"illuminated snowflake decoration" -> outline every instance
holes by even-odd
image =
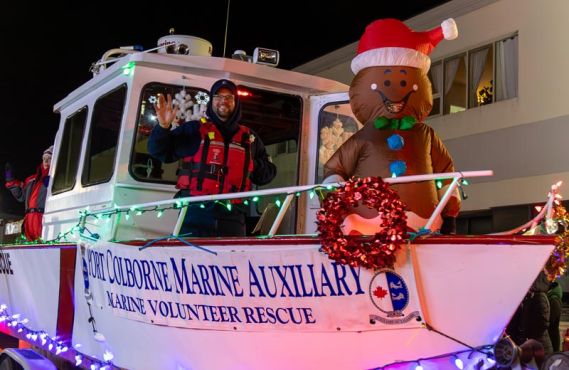
[[[173,101],[173,105],[178,107],[178,111],[176,115],[176,123],[192,120],[193,110],[192,108],[194,104],[192,100],[191,95],[187,93],[185,89],[182,89],[179,93],[175,94],[175,97]]]
[[[195,99],[198,104],[208,104],[208,103],[210,99],[209,95],[206,92],[200,91],[196,94]]]

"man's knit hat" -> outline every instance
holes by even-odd
[[[53,145],[52,145],[46,149],[43,153],[44,156],[46,154],[53,155]]]

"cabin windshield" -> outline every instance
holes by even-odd
[[[318,123],[318,129],[319,135],[317,145],[318,150],[317,154],[316,169],[316,183],[320,183],[323,181],[324,169],[324,165],[344,142],[356,132],[362,128],[363,126],[352,113],[349,102],[335,102],[324,106],[320,112]]]
[[[277,168],[277,176],[269,184],[255,188],[264,189],[298,185],[299,149],[300,130],[302,119],[302,98],[299,96],[255,88],[240,84],[238,88],[242,106],[242,118],[239,122],[255,131],[265,145],[267,151]],[[204,115],[209,98],[208,91],[200,88],[152,82],[143,87],[139,104],[135,138],[129,169],[131,176],[138,181],[156,183],[175,184],[177,179],[176,173],[180,162],[163,163],[149,155],[147,148],[148,139],[153,128],[158,124],[153,107],[159,94],[169,94],[185,102],[190,120],[198,119]],[[251,204],[250,215],[250,222],[255,225],[265,210],[273,210],[285,197],[276,198],[272,196]],[[293,233],[296,215],[296,201],[291,206],[279,231],[281,233]],[[267,230],[256,230],[262,234]]]
[[[142,91],[138,109],[138,116],[136,128],[136,135],[129,168],[130,173],[137,181],[160,183],[175,184],[177,179],[176,172],[178,167],[178,163],[162,163],[157,159],[150,156],[147,147],[148,139],[152,130],[158,123],[153,106],[157,101],[160,94],[165,95],[169,94],[174,98],[180,98],[187,102],[186,105],[193,111],[197,111],[196,116],[200,111],[205,112],[205,107],[209,97],[206,90],[199,88],[166,84],[153,82],[144,86]]]

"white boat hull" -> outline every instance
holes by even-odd
[[[2,274],[0,296],[10,312],[28,318],[29,322],[11,327],[3,326],[2,330],[40,345],[24,335],[41,331],[82,346],[59,355],[72,359],[79,354],[85,363],[102,360],[105,354],[112,353],[114,366],[133,369],[371,369],[402,361],[412,361],[494,344],[553,249],[553,238],[472,237],[464,238],[441,237],[418,241],[400,254],[393,272],[352,269],[333,264],[318,248],[317,240],[309,238],[291,238],[200,241],[200,246],[216,252],[218,256],[178,243],[156,244],[141,251],[134,245],[102,243],[76,249],[74,264],[69,261],[70,249],[53,248],[48,250],[22,247],[7,249],[14,274]],[[165,268],[168,282],[160,288],[130,286],[119,282],[119,263],[128,259],[134,264],[152,261]],[[210,261],[233,272],[235,280],[215,285],[214,271],[205,281],[199,266],[213,266]],[[387,307],[381,292],[390,278],[390,284],[405,284],[405,305],[396,309],[398,289],[387,289],[393,299]],[[218,307],[194,311],[193,318],[182,319],[178,310],[186,304]],[[82,267],[83,258],[86,262],[89,285],[86,289]],[[38,282],[38,269],[33,267],[34,262],[42,261],[41,276],[46,278]],[[75,277],[66,284],[59,284],[72,269]],[[182,265],[187,268],[188,284],[183,283]],[[271,277],[268,288],[261,283],[261,276]],[[65,293],[72,285],[73,296],[61,298]],[[93,328],[105,339],[96,340]],[[60,272],[60,264],[69,272],[65,275]],[[145,282],[152,285],[150,271]],[[233,317],[230,310],[219,307],[235,307]],[[69,314],[73,316],[72,327],[69,322]],[[269,298],[270,291],[279,293]],[[143,308],[134,304],[143,301]],[[25,328],[18,334],[15,328]],[[92,300],[85,297],[86,290]]]

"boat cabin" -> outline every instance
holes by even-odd
[[[113,216],[122,217],[121,222],[105,220],[87,225],[90,231],[113,240],[147,239],[171,234],[180,210],[159,213],[160,223],[156,219],[156,212],[136,211],[136,204],[172,199],[176,192],[175,186],[178,163],[164,164],[147,153],[147,142],[151,131],[157,123],[153,106],[159,94],[171,94],[184,106],[185,120],[198,119],[204,115],[209,97],[208,93],[212,83],[221,78],[230,79],[238,85],[242,106],[242,123],[258,133],[277,168],[277,177],[263,189],[319,183],[322,179],[322,166],[339,145],[362,126],[353,117],[348,101],[347,85],[335,81],[255,63],[245,60],[211,57],[211,46],[208,51],[193,55],[170,54],[165,52],[125,52],[109,66],[104,63],[91,80],[85,83],[54,106],[54,111],[60,114],[60,125],[56,138],[51,182],[45,208],[43,240],[53,240],[76,226],[80,212],[91,212],[133,205],[132,215],[123,212]],[[319,207],[318,199],[302,194],[293,201],[278,230],[279,234],[302,234],[315,232],[315,209]],[[261,198],[249,204],[248,235],[263,235],[267,232],[268,219],[274,219],[275,209],[283,199],[273,195]],[[170,50],[187,52],[178,41]]]

